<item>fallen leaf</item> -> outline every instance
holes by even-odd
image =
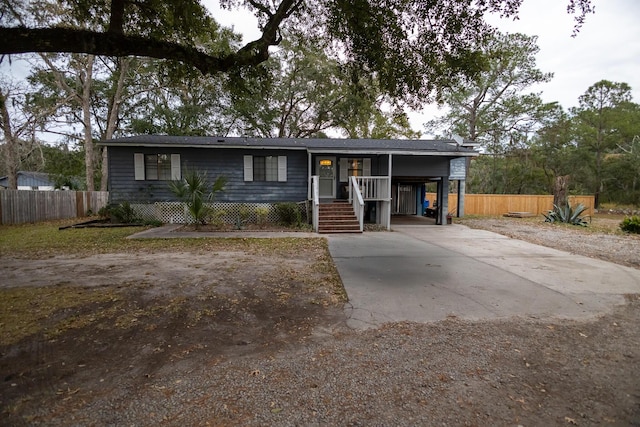
[[[588,336],[582,333],[580,333],[578,334],[582,337],[586,337],[585,338]]]
[[[566,422],[573,425],[577,425],[576,421],[575,420],[575,419],[568,417],[564,416],[566,417],[564,418]]]

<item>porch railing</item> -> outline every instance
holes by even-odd
[[[318,232],[319,226],[319,207],[320,203],[319,192],[319,176],[315,175],[311,177],[312,197],[312,218],[313,228],[315,232]]]
[[[350,201],[352,204],[353,209],[359,222],[360,231],[363,232],[364,208],[364,202],[356,177],[352,175],[349,182],[349,189]]]
[[[389,187],[389,178],[384,176],[354,176],[357,188],[360,190],[362,197],[364,201],[386,201],[390,200]],[[349,196],[350,200],[352,197],[351,192]]]

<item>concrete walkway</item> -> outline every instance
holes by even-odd
[[[430,322],[453,316],[466,319],[489,319],[519,316],[538,318],[565,318],[582,319],[608,312],[616,305],[624,303],[624,294],[640,292],[640,270],[543,247],[482,230],[476,230],[460,225],[440,226],[416,225],[393,225],[394,232],[373,232],[360,235],[329,235],[329,247],[349,297],[349,302],[346,306],[349,327],[358,328],[369,328],[393,321]]]
[[[261,231],[243,231],[221,232],[185,231],[175,231],[182,227],[182,224],[171,224],[160,227],[156,227],[131,235],[126,238],[130,239],[157,238],[161,239],[164,238],[280,238],[295,237],[299,238],[310,237],[321,237],[321,235],[309,232],[297,232]]]

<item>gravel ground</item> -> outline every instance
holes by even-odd
[[[246,271],[229,264],[224,280],[230,287],[235,273],[242,271],[242,294],[230,295],[223,306],[232,323],[219,326],[215,317],[204,317],[195,324],[187,307],[201,307],[212,302],[191,290],[192,295],[180,294],[184,309],[156,318],[139,317],[128,333],[93,327],[43,343],[35,342],[3,349],[0,368],[4,380],[0,397],[3,425],[249,426],[416,426],[570,426],[575,425],[640,426],[640,297],[629,294],[628,303],[606,316],[588,321],[516,318],[496,321],[465,321],[455,318],[429,324],[399,322],[364,331],[347,329],[341,305],[332,303],[314,304],[313,316],[302,311],[310,302],[282,296],[293,295],[298,284],[289,283],[255,314],[244,301],[256,303],[256,298],[242,297],[252,285]],[[638,268],[639,240],[633,237],[583,233],[559,227],[496,219],[464,223],[597,258],[615,252],[615,261]],[[11,371],[11,360],[32,359],[32,370]],[[154,253],[148,269],[161,277],[163,266]],[[290,259],[262,260],[263,269],[276,264],[286,269]],[[134,295],[133,309],[153,305]],[[165,299],[183,290],[165,285]],[[148,261],[141,255],[135,261],[143,272]],[[241,265],[260,265],[245,258]],[[146,284],[145,292],[157,284],[152,280]],[[270,296],[266,291],[259,295],[263,302]],[[252,269],[258,281],[262,269]],[[202,258],[200,274],[208,267]],[[23,392],[11,394],[12,388],[22,388]],[[187,284],[186,270],[181,280]],[[256,331],[252,337],[248,325]],[[294,308],[300,317],[291,315]],[[81,354],[83,348],[93,351]]]
[[[546,223],[536,218],[535,220],[515,218],[486,218],[462,219],[461,223],[470,227],[483,229],[533,243],[569,252],[636,268],[640,268],[640,235],[627,235],[615,233],[621,218],[605,218],[599,217],[594,219],[594,225],[604,232],[594,233],[581,227]]]

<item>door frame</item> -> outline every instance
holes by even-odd
[[[321,160],[331,160],[333,169],[332,194],[330,195],[324,195],[320,194],[320,198],[329,199],[327,198],[335,199],[337,192],[337,160],[336,156],[316,156],[315,166],[316,168],[316,173],[320,179],[320,164]]]

